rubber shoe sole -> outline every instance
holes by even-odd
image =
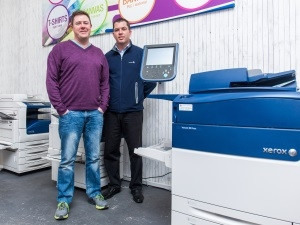
[[[101,206],[95,205],[96,209],[100,210],[104,210],[110,208],[106,205],[107,206]]]
[[[69,205],[65,202],[61,202],[59,203],[58,203],[56,211],[54,217],[56,220],[60,220],[67,219],[68,217],[69,209]]]
[[[68,213],[67,215],[61,216],[55,216],[53,217],[57,220],[63,220],[68,218]]]
[[[94,199],[93,198],[89,198],[88,200],[88,204],[89,203],[96,206],[94,207],[99,210],[104,210],[109,208],[108,204],[102,205],[97,205]]]

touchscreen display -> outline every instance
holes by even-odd
[[[147,54],[146,66],[147,65],[171,65],[173,64],[174,48],[174,47],[166,47],[164,48],[149,48]]]

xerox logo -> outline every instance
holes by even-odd
[[[287,149],[273,148],[265,148],[264,146],[263,151],[265,153],[274,154],[285,155],[283,154],[288,154],[287,151]]]
[[[293,157],[297,155],[297,150],[295,149],[290,149],[288,152],[289,155]]]
[[[297,155],[297,151],[296,149],[292,149],[286,150],[288,149],[275,148],[271,148],[263,147],[263,153],[274,154],[283,155],[287,155],[287,154],[291,156],[292,157],[296,156]]]

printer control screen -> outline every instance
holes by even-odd
[[[173,61],[173,57],[174,47],[169,47],[167,48],[156,48],[148,49],[148,51],[146,63],[147,66],[158,65],[172,65]]]
[[[148,81],[168,81],[174,79],[176,75],[177,62],[178,48],[178,44],[163,44],[161,45],[146,45],[144,48],[143,58],[141,70],[141,79]]]

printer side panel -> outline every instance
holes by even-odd
[[[214,221],[218,224],[249,224],[278,225],[287,224],[291,225],[294,222],[300,223],[299,205],[300,199],[300,181],[299,176],[300,166],[298,162],[291,162],[244,157],[174,148],[172,150],[172,210],[178,212],[198,218]],[[232,218],[232,223],[224,223],[220,222],[225,218]],[[243,221],[249,223],[238,223],[238,220]],[[212,218],[216,216],[216,221]]]

